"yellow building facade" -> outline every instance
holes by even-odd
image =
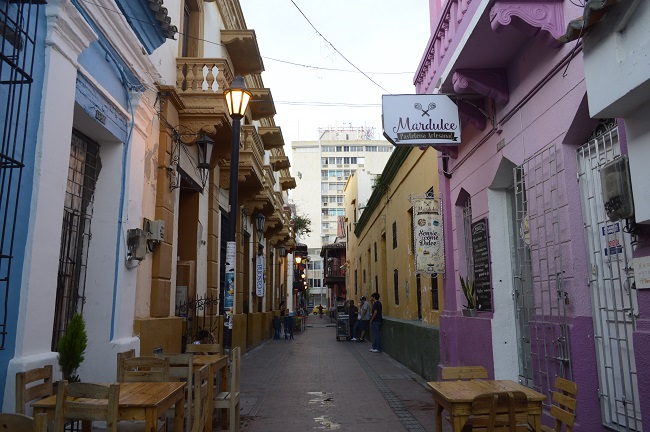
[[[378,292],[383,306],[382,344],[386,352],[425,378],[435,377],[439,351],[438,334],[439,316],[443,308],[442,275],[416,274],[414,256],[412,198],[423,197],[428,193],[439,197],[437,152],[431,148],[423,150],[408,147],[395,149],[381,175],[371,180],[372,194],[363,196],[368,183],[361,172],[350,178],[346,187],[346,214],[347,246],[346,281],[348,298],[357,301],[362,296],[369,298],[372,293]]]

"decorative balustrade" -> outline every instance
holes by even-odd
[[[227,59],[183,58],[177,58],[176,86],[179,93],[184,94],[190,93],[221,92],[230,85],[233,79],[233,75],[232,68]]]

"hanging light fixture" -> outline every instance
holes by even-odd
[[[209,172],[211,168],[211,163],[214,145],[214,141],[209,137],[205,134],[201,134],[196,142],[198,150],[198,156],[197,167],[200,171],[200,175],[202,183],[202,187],[205,188],[206,183],[209,178]]]
[[[255,217],[256,223],[256,228],[258,235],[258,239],[261,239],[262,235],[264,231],[265,221],[265,217],[262,213],[258,213]]]
[[[282,258],[286,256],[286,246],[285,248],[284,244],[279,244],[278,249],[279,256]]]

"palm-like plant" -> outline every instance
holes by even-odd
[[[476,302],[475,283],[468,275],[464,278],[459,274],[462,289],[464,294],[467,301],[466,309],[476,309]]]

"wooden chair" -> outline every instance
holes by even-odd
[[[209,376],[209,366],[206,365],[194,372],[193,387],[194,396],[193,397],[194,403],[192,428],[190,432],[204,432],[208,418],[212,414],[210,411],[209,391],[208,386],[213,384]]]
[[[35,400],[44,398],[53,394],[52,365],[47,365],[41,368],[37,368],[22,372],[16,373],[16,401],[15,412],[19,414],[26,414],[25,406],[29,403]]]
[[[0,430],[14,432],[47,432],[47,414],[42,413],[37,415],[33,418],[22,414],[0,413]]]
[[[552,401],[556,403],[551,405],[550,414],[556,420],[553,428],[542,425],[542,432],[560,432],[563,424],[566,426],[565,432],[572,432],[575,419],[575,412],[577,403],[576,399],[577,393],[577,384],[573,382],[557,376],[554,383],[556,390],[552,394]]]
[[[165,382],[170,381],[170,364],[168,358],[154,357],[142,356],[144,357],[131,357],[133,358],[118,357],[117,382]]]
[[[186,347],[186,353],[211,355],[209,354],[221,354],[221,344],[188,344]]]
[[[112,384],[108,385],[78,382],[70,383],[61,380],[58,385],[55,413],[54,432],[64,432],[65,423],[66,419],[91,421],[106,421],[106,431],[117,432],[117,427],[119,396],[119,384]]]
[[[457,367],[444,367],[441,372],[441,376],[442,380],[463,380],[484,379],[488,379],[488,372],[484,367],[480,366],[459,366]]]
[[[466,432],[473,431],[478,429],[485,432],[504,431],[514,432],[527,430],[528,414],[527,409],[528,401],[525,393],[517,391],[507,392],[488,393],[475,397],[472,403],[471,414],[463,427],[462,432]]]
[[[193,362],[193,354],[155,354],[155,357],[158,357],[168,359],[169,363],[169,381],[183,381],[187,383],[185,393],[186,395],[185,402],[184,431],[191,431],[191,418],[193,403],[192,381],[194,373]],[[168,411],[168,417],[173,416],[173,410]]]
[[[241,361],[241,351],[239,347],[232,348],[230,371],[229,389],[225,392],[219,392],[215,399],[215,407],[219,409],[227,409],[229,412],[229,431],[232,432],[239,431],[240,409],[240,383]]]

